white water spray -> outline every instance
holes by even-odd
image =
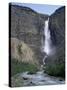
[[[48,22],[49,24],[49,17],[48,20],[45,21],[44,34],[45,38],[44,45],[44,51],[48,56],[51,52],[51,46],[52,42],[51,41],[51,37],[49,27]]]
[[[55,53],[54,49],[55,50],[53,45],[52,44],[50,32],[49,27],[49,17],[48,20],[45,21],[44,31],[44,35],[45,39],[42,41],[44,42],[43,47],[43,52],[46,54],[43,59],[43,64],[45,64],[45,60],[48,56],[53,55],[54,51]]]

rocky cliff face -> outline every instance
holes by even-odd
[[[30,62],[28,61],[32,62],[30,61],[34,62],[38,62],[38,63],[42,61],[42,57],[40,49],[41,47],[41,43],[42,31],[44,26],[44,22],[48,17],[47,15],[43,15],[38,13],[31,9],[30,8],[16,5],[10,5],[11,9],[11,58],[13,58],[26,62],[24,61]]]
[[[49,23],[49,27],[51,34],[51,38],[52,36],[51,40],[52,39],[54,45],[58,45],[57,46],[63,42],[64,42],[65,38],[65,7],[63,7],[59,8],[59,9],[54,12],[56,13],[53,13],[50,17]]]
[[[60,8],[59,9],[54,12],[56,13],[53,13],[50,17],[49,23],[49,27],[51,34],[51,38],[54,46],[56,47],[57,51],[57,56],[60,55],[61,61],[63,56],[63,60],[64,62],[65,48],[65,7],[62,7]]]
[[[49,28],[51,33],[51,38],[54,46],[56,47],[56,52],[54,56],[48,58],[48,60],[45,61],[47,62],[48,65],[48,63],[51,64],[51,66],[53,66],[53,68],[54,68],[55,65],[58,64],[58,67],[60,67],[61,68],[62,67],[61,71],[63,72],[63,75],[64,75],[64,70],[65,68],[64,68],[65,64],[64,63],[65,63],[65,7],[62,7],[58,9],[51,15],[49,19]],[[57,66],[55,68],[55,71]],[[59,68],[56,69],[59,70]],[[61,72],[59,73],[62,74]],[[56,71],[56,72],[58,72]],[[54,70],[54,69],[53,69]]]

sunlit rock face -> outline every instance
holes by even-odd
[[[29,52],[28,54],[29,54],[29,60],[31,60],[32,61],[33,60],[33,62],[36,61],[40,63],[42,62],[42,59],[43,57],[42,57],[42,54],[40,48],[41,48],[41,37],[43,36],[41,35],[42,29],[44,27],[44,21],[47,19],[48,15],[43,15],[43,14],[38,13],[30,8],[28,8],[28,7],[18,6],[18,5],[10,5],[11,8],[11,38],[15,38],[15,39],[18,39],[18,41],[23,42],[27,46],[28,49],[25,49],[26,50],[26,52]],[[19,55],[19,57],[21,57],[21,59],[22,61],[25,61],[24,58],[22,57],[22,55],[20,56],[18,52],[17,53],[15,52],[15,53],[13,52],[15,50],[15,51],[18,51],[18,47],[13,47],[17,45],[17,42],[15,41],[14,44],[12,44],[12,47],[11,50],[13,50],[12,52],[14,53],[12,56],[15,56],[11,58],[16,58],[16,59],[19,59],[16,56],[18,56]],[[31,55],[30,55],[29,48],[31,49],[31,51],[33,51],[34,54],[34,56],[32,56],[32,58],[31,58]],[[12,43],[14,39],[11,39]],[[20,51],[22,51],[20,46]],[[14,48],[14,49],[12,49],[12,48]],[[18,43],[21,44],[21,43]],[[16,43],[15,43],[16,42]],[[20,45],[21,46],[21,45]],[[22,47],[23,48],[23,47]],[[23,53],[22,53],[23,54]],[[18,54],[18,55],[17,55]],[[34,58],[35,57],[35,58]],[[31,59],[32,59],[32,60]]]

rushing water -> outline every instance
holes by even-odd
[[[63,84],[65,83],[63,79],[62,78],[58,78],[51,76],[48,75],[42,71],[39,71],[35,74],[28,74],[28,72],[20,73],[19,78],[21,78],[23,82],[22,84],[21,82],[21,86],[29,86],[42,85],[50,85]],[[17,78],[18,78],[18,77],[17,76]]]
[[[54,46],[52,44],[51,36],[49,28],[49,17],[48,20],[45,21],[44,30],[44,34],[43,32],[44,36],[44,37],[42,41],[43,43],[42,47],[43,49],[42,50],[45,54],[43,60],[43,64],[45,64],[45,61],[47,57],[53,55],[55,52],[56,51]]]
[[[51,52],[51,46],[52,42],[51,41],[51,37],[49,27],[48,22],[49,24],[49,17],[48,20],[45,21],[44,34],[45,38],[44,43],[44,51],[48,56]]]

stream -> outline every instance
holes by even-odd
[[[30,85],[30,86],[33,85],[47,85],[60,84],[64,84],[64,80],[63,80],[60,78],[58,78],[51,76],[48,75],[42,71],[39,71],[35,74],[30,75],[32,74],[28,74],[28,72],[22,73],[19,75],[24,78],[24,84],[25,86]]]
[[[25,72],[18,74],[17,79],[15,77],[14,83],[16,79],[16,84],[17,82],[21,85],[18,86],[32,86],[45,85],[53,85],[64,84],[66,82],[61,78],[56,77],[52,76],[47,75],[49,74],[44,73],[43,69],[42,71],[35,72],[37,73],[35,74],[30,74],[27,72]],[[20,80],[20,82],[18,81]],[[19,80],[18,79],[19,77]],[[14,86],[14,85],[13,84],[13,86]]]

